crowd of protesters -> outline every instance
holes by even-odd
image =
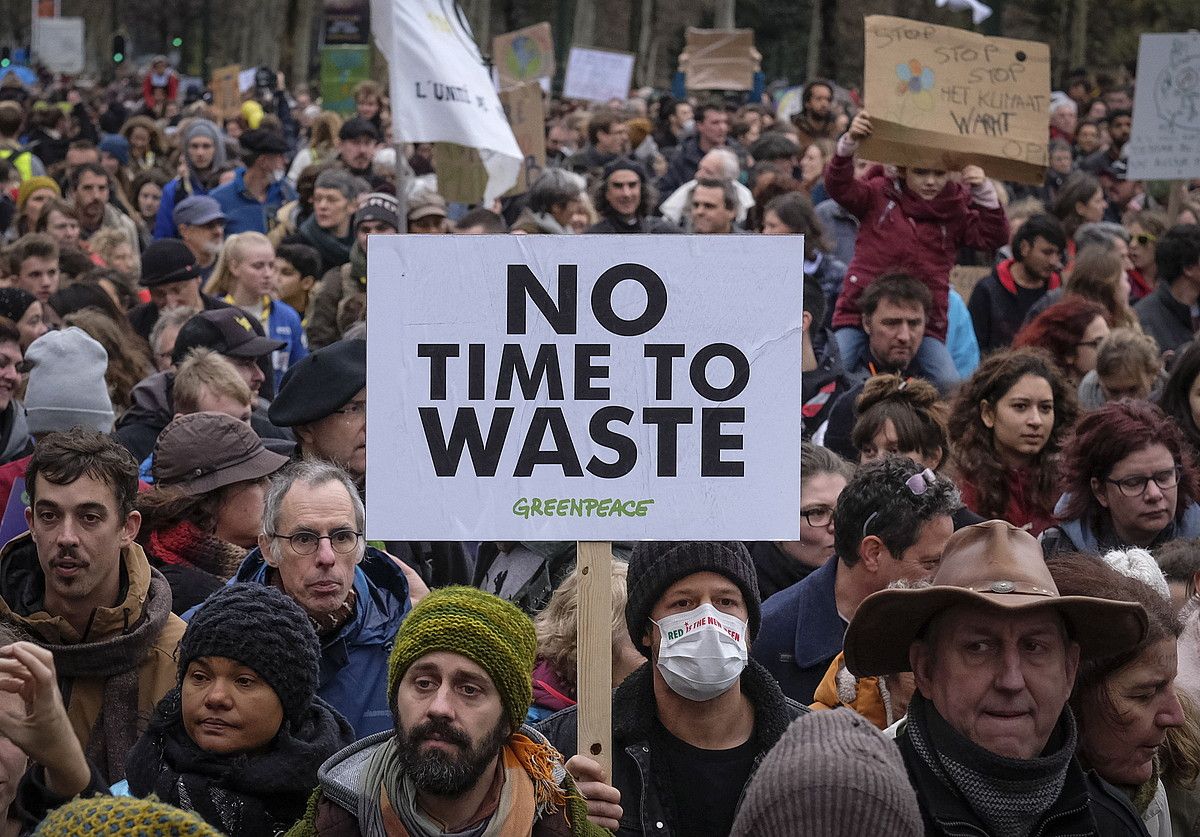
[[[394,145],[387,89],[369,80],[355,89],[355,114],[328,112],[304,85],[258,85],[236,116],[221,115],[160,56],[136,86],[0,82],[0,509],[0,834],[453,835],[1032,835],[1198,835],[1200,830],[1200,184],[1130,181],[1122,151],[1131,136],[1132,80],[1077,71],[1051,100],[1045,183],[1001,183],[976,164],[953,171],[863,160],[873,121],[854,95],[828,80],[805,84],[798,113],[727,97],[678,100],[646,89],[602,107],[548,98],[547,164],[524,194],[473,207],[445,200],[430,145]],[[802,399],[802,444],[800,538],[793,542],[613,544],[611,774],[577,746],[578,577],[574,542],[366,542],[366,268],[373,235],[478,234],[803,234]]]

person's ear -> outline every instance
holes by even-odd
[[[127,516],[123,524],[121,533],[120,542],[122,548],[129,546],[135,540],[140,529],[142,518],[140,512],[136,510],[132,510]]]
[[[1104,491],[1104,486],[1101,480],[1093,477],[1090,481],[1090,485],[1093,495],[1099,504],[1104,508],[1109,508],[1108,501]]]
[[[316,282],[316,278],[313,276],[303,276],[300,281],[300,285],[304,291],[310,291]]]
[[[985,399],[980,401],[979,409],[981,421],[989,429],[993,429],[995,424],[995,413],[994,409],[988,400]]]
[[[270,540],[265,533],[258,534],[258,546],[263,559],[270,567],[278,567],[278,562],[272,553]]]
[[[859,552],[860,560],[869,571],[878,572],[881,562],[890,557],[890,552],[879,537],[872,535],[868,535],[859,543]]]
[[[932,693],[929,687],[932,682],[933,668],[933,656],[927,643],[923,640],[916,640],[909,647],[909,660],[916,687],[924,696]]]
[[[802,329],[803,333],[809,333],[812,325],[812,314],[805,310],[802,314]]]

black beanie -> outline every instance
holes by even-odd
[[[748,632],[751,640],[757,635],[761,616],[759,587],[752,558],[742,542],[640,542],[634,549],[629,562],[627,580],[626,624],[634,647],[649,659],[650,651],[641,643],[654,606],[667,588],[687,575],[707,571],[724,575],[737,584],[743,593],[748,613]]]
[[[299,725],[311,705],[318,685],[320,645],[308,616],[292,599],[273,587],[255,583],[240,583],[224,587],[208,597],[188,624],[179,646],[179,684],[181,688],[188,665],[195,659],[206,657],[222,657],[234,660],[252,669],[268,683],[279,698],[286,720]]]

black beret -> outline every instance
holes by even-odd
[[[360,391],[366,387],[366,341],[362,339],[340,341],[319,349],[288,369],[282,380],[279,392],[269,408],[268,415],[271,423],[278,427],[291,427],[312,423],[328,416],[349,402]]]

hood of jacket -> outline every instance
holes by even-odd
[[[171,394],[174,372],[156,372],[139,382],[130,393],[131,405],[119,418],[116,427],[122,427],[134,424],[148,424],[154,426],[165,427],[170,421],[173,415],[173,404]]]
[[[47,642],[62,645],[96,641],[122,633],[140,619],[149,595],[152,570],[141,546],[134,543],[122,550],[121,557],[125,597],[114,606],[97,608],[86,636],[79,636],[64,617],[50,615],[44,608],[45,583],[36,547],[29,532],[9,541],[0,553],[0,618],[11,619]]]

